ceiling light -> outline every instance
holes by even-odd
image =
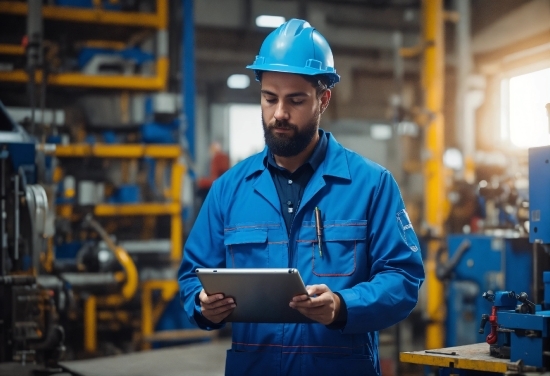
[[[250,84],[250,80],[249,76],[242,74],[232,74],[227,80],[227,86],[232,89],[243,89],[247,88]]]
[[[256,17],[256,24],[258,27],[275,28],[279,27],[282,24],[286,21],[284,17],[280,16],[263,15]]]

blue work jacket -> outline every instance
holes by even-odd
[[[355,375],[379,375],[378,331],[394,324],[407,317],[417,302],[419,288],[424,278],[424,271],[417,238],[407,215],[399,189],[389,171],[339,144],[330,133],[324,133],[328,140],[326,157],[307,185],[288,234],[282,214],[277,191],[267,166],[267,149],[239,163],[214,182],[185,244],[183,260],[179,272],[180,292],[186,314],[192,323],[206,330],[218,329],[223,325],[212,324],[201,315],[198,297],[202,287],[194,272],[195,268],[297,268],[306,285],[325,284],[333,291],[340,293],[347,307],[347,324],[341,329],[335,330],[318,323],[308,324],[280,324],[232,323],[232,347],[227,351],[226,375]],[[318,252],[314,212],[315,207],[320,207],[323,217],[323,233],[322,258]]]

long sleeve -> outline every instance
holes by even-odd
[[[424,272],[418,240],[415,234],[405,209],[403,201],[396,182],[388,171],[384,171],[381,175],[380,182],[368,215],[367,237],[370,262],[370,280],[358,284],[351,288],[339,291],[346,303],[348,313],[347,322],[343,332],[348,333],[374,331],[383,329],[396,323],[407,317],[417,303],[419,290],[424,278]]]
[[[218,192],[213,188],[208,195],[201,209],[194,225],[185,244],[183,258],[178,273],[178,279],[180,290],[180,296],[183,303],[185,312],[191,322],[203,329],[211,330],[222,327],[223,325],[214,324],[203,317],[200,311],[200,304],[198,299],[198,295],[203,288],[195,274],[195,269],[203,267],[213,268],[218,267],[225,267],[225,256],[223,222],[220,210]]]

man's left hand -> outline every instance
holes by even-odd
[[[316,285],[307,286],[308,295],[301,295],[294,297],[289,304],[292,308],[296,309],[305,316],[324,325],[329,325],[337,318],[340,308],[340,298],[335,294],[324,284]]]

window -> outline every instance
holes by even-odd
[[[517,147],[522,148],[550,145],[550,136],[549,121],[545,105],[550,102],[550,68],[512,77],[502,82],[503,104],[503,120],[501,130],[502,137],[509,139],[512,144]]]
[[[229,106],[229,150],[231,166],[255,153],[262,151],[265,145],[261,116],[261,109],[260,105],[252,105],[234,104]]]

